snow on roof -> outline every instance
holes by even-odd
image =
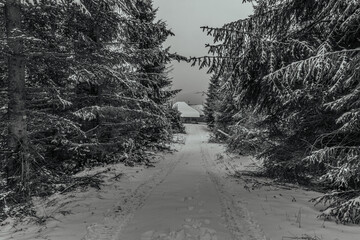
[[[191,105],[191,107],[198,111],[200,115],[200,116],[204,116],[205,115],[204,112],[204,106],[202,105]]]
[[[181,113],[181,117],[200,117],[200,115],[198,111],[188,105],[187,103],[183,102],[176,102],[173,106],[173,108],[176,108]]]

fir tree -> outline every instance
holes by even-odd
[[[171,54],[168,49],[164,50],[161,45],[171,33],[167,30],[164,22],[154,22],[156,12],[152,8],[151,1],[129,1],[125,0],[85,1],[68,0],[64,1],[49,0],[23,1],[17,5],[21,19],[21,36],[16,38],[23,46],[21,57],[25,58],[24,66],[17,65],[24,69],[23,84],[27,99],[22,98],[22,122],[28,125],[27,131],[22,131],[29,144],[22,144],[23,149],[13,146],[6,148],[5,138],[1,138],[1,150],[10,149],[29,158],[28,165],[12,162],[10,157],[1,163],[2,169],[13,165],[8,177],[16,182],[22,177],[22,182],[27,183],[33,194],[50,194],[58,189],[52,187],[50,192],[42,193],[44,188],[54,183],[64,181],[68,175],[79,171],[87,166],[121,161],[131,164],[135,161],[148,163],[148,159],[144,151],[144,147],[150,147],[154,150],[170,137],[168,113],[168,101],[174,92],[166,90],[170,83],[165,66],[172,58],[180,58],[175,54]],[[17,92],[5,85],[10,81],[9,75],[10,67],[1,65],[1,114],[3,119],[15,105],[10,103],[6,96]],[[9,54],[13,30],[9,32],[10,40],[1,44],[2,55]],[[2,36],[6,36],[4,20],[9,16],[2,12],[1,31]],[[19,174],[19,169],[32,169],[40,174]],[[2,133],[7,126],[11,122],[7,121],[1,125]],[[161,138],[154,137],[153,133],[158,134]]]
[[[242,109],[250,109],[264,116],[260,125],[264,128],[263,135],[270,144],[259,156],[265,159],[266,173],[271,176],[306,182],[308,175],[338,189],[354,191],[359,185],[359,110],[359,42],[360,3],[356,1],[328,1],[272,0],[270,1],[254,1],[254,14],[248,18],[226,24],[221,28],[203,27],[204,31],[213,36],[218,45],[208,45],[210,53],[215,53],[216,57],[208,57],[192,60],[202,66],[209,66],[215,72],[226,67],[233,77],[220,83],[220,89],[226,89],[221,97],[232,96],[232,101],[238,112],[229,112],[220,107],[221,111],[229,117],[241,114]],[[342,196],[335,206],[327,213],[342,222],[358,222],[354,212],[356,198],[347,198],[340,194],[335,194],[331,197]],[[346,214],[341,213],[346,210]]]
[[[174,35],[171,31],[167,29],[165,22],[161,21],[156,21],[156,14],[157,10],[153,8],[152,1],[138,0],[134,1],[125,1],[127,8],[126,12],[129,14],[130,20],[125,27],[127,34],[126,36],[132,48],[137,49],[134,53],[134,66],[136,66],[136,70],[134,73],[139,82],[147,91],[147,96],[148,102],[158,106],[153,109],[153,113],[162,117],[161,121],[151,121],[146,128],[143,128],[142,135],[147,135],[149,139],[153,142],[163,139],[168,139],[171,123],[167,117],[169,111],[172,111],[168,103],[171,98],[173,98],[178,91],[170,90],[171,85],[171,81],[168,76],[168,71],[166,66],[172,60],[184,59],[176,54],[171,54],[168,49],[163,49],[162,45],[168,37]]]
[[[213,74],[210,80],[209,86],[208,88],[206,102],[204,108],[205,118],[208,125],[211,129],[214,127],[215,122],[216,104],[219,100],[217,96],[218,96],[220,88],[218,76],[215,74]]]

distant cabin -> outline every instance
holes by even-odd
[[[200,121],[205,121],[204,106],[202,105],[190,105],[191,107],[199,112],[200,116]]]
[[[191,107],[185,102],[176,102],[173,106],[173,108],[178,110],[180,112],[181,120],[186,123],[194,122],[198,122],[200,119],[200,114],[198,111]]]

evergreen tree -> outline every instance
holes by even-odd
[[[205,119],[209,127],[212,129],[214,128],[215,118],[215,114],[217,109],[216,106],[217,101],[219,100],[217,96],[218,96],[220,88],[218,76],[215,74],[213,74],[210,80],[209,86],[208,88],[206,102],[204,107]]]
[[[130,22],[126,24],[125,28],[127,33],[126,37],[132,49],[137,49],[133,54],[134,58],[133,63],[136,68],[134,74],[142,86],[146,89],[147,93],[146,97],[148,101],[157,107],[152,109],[153,113],[161,116],[160,121],[151,121],[146,128],[142,128],[141,136],[146,136],[152,142],[169,139],[169,131],[171,131],[171,123],[168,117],[168,112],[171,111],[171,107],[168,103],[170,99],[174,97],[179,91],[170,90],[171,84],[166,66],[172,60],[184,59],[176,54],[171,54],[168,49],[163,49],[162,45],[168,37],[174,35],[171,31],[166,28],[165,22],[161,21],[156,21],[156,14],[157,10],[153,8],[152,1],[142,0],[136,0],[134,1],[125,1],[127,8],[126,12],[129,14]]]
[[[167,76],[165,65],[172,59],[181,59],[178,55],[169,53],[169,49],[162,49],[161,45],[171,33],[163,22],[154,22],[156,12],[152,8],[151,1],[106,0],[102,1],[92,0],[87,1],[69,0],[64,1],[50,0],[30,1],[15,1],[10,8],[16,8],[16,14],[9,15],[2,11],[1,34],[9,38],[1,44],[1,55],[10,54],[10,60],[19,56],[23,65],[1,66],[1,108],[2,120],[7,115],[21,119],[21,125],[10,120],[0,126],[3,133],[8,125],[10,130],[16,127],[25,139],[6,147],[6,140],[3,136],[19,140],[20,135],[2,134],[1,143],[1,158],[10,150],[14,152],[1,162],[2,170],[8,168],[8,179],[14,179],[15,184],[21,182],[22,192],[26,182],[26,187],[32,190],[31,194],[48,194],[58,189],[46,187],[57,182],[62,182],[67,176],[79,171],[87,166],[122,161],[131,165],[135,161],[148,163],[148,159],[144,151],[144,147],[158,148],[163,146],[163,142],[170,138],[168,113],[169,99],[175,92],[167,90],[171,83]],[[15,72],[24,75],[15,77],[24,84],[22,89],[6,86],[12,78],[8,75],[15,67],[19,69]],[[5,25],[5,19],[15,17],[16,23],[22,18],[21,25],[14,26]],[[17,156],[24,156],[28,161],[23,163],[12,161]],[[13,94],[19,94],[18,104],[11,103]],[[12,116],[10,110],[15,107],[21,109]],[[41,174],[29,174],[28,168]],[[51,189],[51,192],[44,193],[43,189]],[[12,45],[13,38],[15,42],[18,46]],[[19,29],[19,32],[10,29]]]
[[[259,156],[265,159],[266,173],[271,176],[285,178],[290,180],[305,181],[311,176],[339,190],[359,191],[359,124],[359,55],[359,46],[360,2],[348,0],[340,1],[329,0],[323,1],[301,0],[271,0],[269,1],[253,1],[255,12],[248,18],[226,24],[221,28],[203,27],[205,31],[214,38],[218,45],[209,45],[209,52],[217,56],[192,60],[203,66],[208,66],[217,71],[225,66],[234,77],[220,83],[220,89],[225,89],[227,85],[234,86],[222,92],[221,98],[231,95],[238,112],[228,112],[223,108],[219,108],[229,117],[239,115],[242,109],[248,109],[264,116],[260,125],[265,128],[262,134],[270,144]],[[327,213],[342,222],[359,222],[353,202],[357,201],[356,194],[348,198],[341,194],[332,194],[333,198],[341,196]]]

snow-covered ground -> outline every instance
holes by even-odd
[[[36,225],[33,219],[28,224],[22,223],[14,227],[10,224],[0,226],[0,240],[14,239],[19,240],[31,239],[68,240],[89,239],[144,240],[268,240],[305,239],[306,235],[326,240],[358,240],[360,235],[360,226],[345,226],[330,222],[325,222],[316,218],[320,210],[307,201],[319,195],[319,193],[307,191],[296,186],[286,185],[277,185],[266,179],[256,179],[243,175],[242,171],[251,170],[256,162],[248,156],[235,158],[224,153],[224,147],[219,144],[208,143],[208,133],[204,125],[186,125],[187,135],[183,135],[186,144],[175,144],[176,153],[159,156],[155,168],[136,167],[132,168],[119,164],[95,169],[81,173],[83,175],[101,172],[106,184],[100,189],[79,190],[63,194],[58,194],[45,201],[37,201],[38,217]]]

